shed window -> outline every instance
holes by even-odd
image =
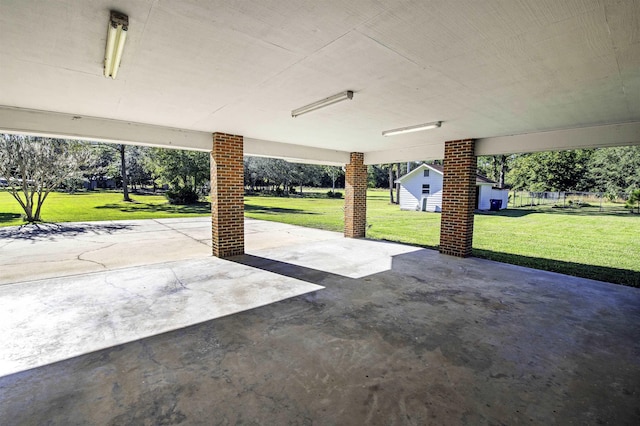
[[[423,184],[422,187],[422,194],[430,194],[430,185],[428,184]]]
[[[425,177],[429,177],[429,169],[425,169],[423,172],[423,176]]]

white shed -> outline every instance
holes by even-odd
[[[400,208],[403,210],[413,210],[435,212],[440,212],[442,208],[443,166],[423,164],[396,180],[396,183],[400,185]],[[493,188],[496,183],[481,175],[477,175],[476,180],[476,208],[480,210],[489,210],[491,206],[491,200],[501,200],[501,209],[507,208],[508,194],[508,190],[504,190]]]

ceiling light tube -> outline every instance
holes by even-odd
[[[300,115],[328,106],[341,101],[348,100],[352,99],[354,92],[349,90],[326,98],[308,105],[302,107],[294,110],[291,112],[291,116],[295,118]]]
[[[437,121],[435,122],[427,123],[419,125],[412,126],[395,129],[383,131],[382,134],[384,136],[389,136],[407,133],[437,128],[441,127],[442,121]]]
[[[104,73],[105,77],[110,77],[114,80],[117,75],[128,30],[128,16],[118,12],[111,11],[107,37],[107,41],[105,54]]]

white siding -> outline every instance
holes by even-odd
[[[478,208],[480,210],[490,210],[491,200],[494,199],[502,200],[501,209],[506,209],[508,200],[508,190],[493,189],[488,185],[481,185],[479,195],[480,202]]]
[[[421,170],[403,181],[401,185],[400,198],[400,208],[403,210],[423,210],[435,212],[441,211],[442,199],[442,175],[430,169],[429,177],[424,177],[423,171]],[[424,184],[430,184],[430,194],[422,194],[422,188]]]
[[[492,191],[491,185],[478,185],[479,189],[478,198],[478,203],[477,208],[480,210],[490,210],[490,202]]]
[[[424,197],[423,201],[423,210],[430,212],[442,212],[442,191],[438,191],[437,193],[429,195]],[[424,200],[426,200],[426,204],[425,202]]]
[[[400,187],[400,206],[401,210],[417,210],[419,205],[419,199],[412,193],[402,184]]]
[[[502,202],[501,209],[505,209],[507,208],[509,192],[508,190],[495,189],[491,189],[491,199],[497,199],[502,200]]]

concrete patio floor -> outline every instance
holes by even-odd
[[[472,258],[460,259],[413,247],[366,240],[343,239],[341,234],[253,220],[246,221],[247,254],[223,261],[209,258],[209,220],[186,220],[64,225],[71,230],[20,236],[16,230],[0,230],[0,284],[0,290],[43,285],[63,269],[69,276],[58,285],[103,274],[151,273],[166,266],[188,273],[214,260],[234,271],[252,271],[232,278],[230,284],[241,286],[248,277],[263,275],[269,279],[251,281],[310,285],[304,294],[221,318],[194,321],[190,326],[120,344],[47,365],[0,377],[0,424],[519,424],[640,424],[640,290]],[[202,269],[193,274],[206,287]],[[166,265],[142,266],[145,262]],[[212,271],[223,266],[211,263]]]

